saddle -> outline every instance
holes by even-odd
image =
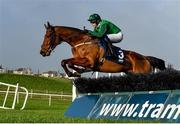
[[[105,53],[104,54],[104,58],[110,61],[120,64],[122,64],[124,60],[124,54],[123,50],[119,47],[113,45],[109,46],[107,42],[104,42],[100,41],[100,47],[102,47],[104,49]]]

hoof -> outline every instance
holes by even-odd
[[[73,75],[75,77],[81,77],[81,74],[77,72],[74,72]]]
[[[69,76],[67,77],[81,77],[81,74],[77,72],[71,73],[73,72],[69,72],[67,75]]]
[[[70,73],[67,73],[68,77],[73,77],[74,74],[72,72],[68,72]]]

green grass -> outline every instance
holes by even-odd
[[[20,86],[26,87],[30,92],[30,89],[33,89],[35,91],[45,92],[47,91],[51,93],[55,92],[59,93],[63,91],[65,93],[71,93],[72,91],[72,85],[70,80],[61,78],[50,78],[40,77],[25,75],[6,74],[0,74],[0,82],[10,83],[12,84],[16,84],[18,82]]]
[[[0,123],[63,123],[61,122],[70,123],[109,123],[128,122],[147,122],[149,121],[145,121],[123,120],[119,120],[101,119],[91,119],[73,118],[65,117],[64,114],[66,110],[67,110],[71,103],[71,100],[69,99],[64,100],[58,99],[54,99],[51,106],[48,105],[48,99],[46,98],[40,99],[42,100],[35,98],[30,98],[28,101],[26,108],[23,110],[4,110],[0,109]]]
[[[66,110],[67,110],[71,103],[71,98],[63,98],[63,99],[55,97],[52,97],[52,102],[51,106],[49,106],[48,102],[48,97],[33,96],[32,98],[28,98],[27,104],[24,110],[19,110],[21,107],[24,96],[20,94],[20,99],[19,104],[16,104],[15,110],[6,110],[0,109],[0,123],[58,123],[62,122],[69,123],[106,123],[131,122],[139,122],[137,123],[145,122],[149,122],[151,121],[146,121],[140,120],[136,121],[132,120],[121,120],[99,119],[91,119],[73,118],[65,117],[64,114]],[[58,93],[62,91],[63,91],[70,94],[71,92],[71,81],[66,79],[37,77],[24,75],[4,74],[0,74],[0,81],[3,82],[12,83],[16,83],[16,81],[18,81],[20,85],[26,87],[29,91],[29,89],[33,89],[34,91],[38,91],[43,92],[47,90],[52,93],[54,92]],[[13,96],[8,96],[7,106],[12,106]],[[0,94],[0,105],[2,105],[2,100],[3,102],[4,95]],[[2,89],[2,86],[0,86],[0,89]]]
[[[62,122],[58,119],[63,118],[63,113],[65,112],[69,105],[70,104],[70,100],[62,100],[58,99],[52,100],[52,104],[53,105],[49,106],[47,98],[40,99],[34,98],[29,98],[25,109],[23,110],[2,110],[1,108],[0,113],[0,121],[1,123],[6,122],[12,123],[17,122],[15,123],[19,122],[23,123],[26,122],[32,123],[34,122],[38,123],[43,122]],[[19,108],[20,105],[18,103],[18,107],[15,108]]]

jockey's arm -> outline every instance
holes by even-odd
[[[93,31],[88,31],[88,33],[92,36],[100,38],[102,38],[105,34],[107,30],[107,25],[103,24],[105,25],[101,25],[98,30],[96,29]]]

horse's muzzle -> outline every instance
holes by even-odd
[[[45,52],[41,50],[40,53],[43,57],[51,55],[50,54],[50,52]]]

